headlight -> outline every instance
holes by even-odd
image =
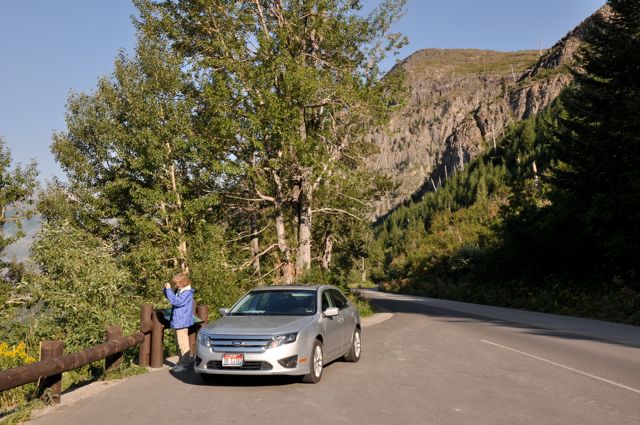
[[[198,335],[198,343],[206,347],[211,347],[211,343],[210,339],[208,335],[202,332],[199,332]]]
[[[287,334],[280,335],[273,337],[271,342],[269,343],[268,348],[273,348],[278,347],[282,345],[290,343],[295,342],[297,337],[297,333],[291,333]]]

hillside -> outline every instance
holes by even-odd
[[[402,202],[441,185],[446,178],[478,155],[503,135],[507,126],[536,114],[552,102],[572,79],[567,67],[592,21],[592,16],[540,56],[540,51],[501,52],[469,49],[459,50],[424,49],[413,54],[397,65],[405,72],[410,92],[410,96],[403,110],[393,116],[387,128],[378,130],[369,135],[369,139],[379,148],[379,153],[370,162],[370,167],[387,175],[398,185],[395,190],[374,205],[375,217],[383,216]],[[603,8],[597,14],[605,13]]]

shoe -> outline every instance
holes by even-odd
[[[176,373],[185,372],[189,370],[188,368],[182,365],[176,365],[170,368],[171,371]]]

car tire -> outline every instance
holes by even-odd
[[[360,358],[361,354],[361,332],[359,328],[356,328],[353,334],[351,346],[349,352],[342,358],[348,362],[358,362]]]
[[[314,384],[320,381],[322,374],[324,364],[323,363],[323,346],[322,342],[316,339],[312,346],[310,358],[310,372],[302,377],[302,381],[306,383],[310,383]]]
[[[217,378],[216,375],[205,373],[200,373],[198,374],[203,382],[209,384],[215,383]]]

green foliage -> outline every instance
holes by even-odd
[[[134,275],[138,286],[135,293],[152,298],[158,291],[159,284],[178,269],[186,272],[190,267],[192,248],[188,239],[217,220],[218,192],[223,175],[230,179],[236,171],[227,159],[231,154],[222,150],[215,133],[202,133],[198,118],[194,113],[198,108],[193,92],[193,83],[183,68],[182,59],[171,51],[163,40],[140,31],[136,55],[131,58],[122,54],[117,58],[112,76],[100,80],[94,94],[73,94],[69,101],[67,120],[68,132],[55,135],[52,150],[67,175],[69,184],[53,183],[40,204],[46,220],[52,223],[63,220],[112,244],[122,264]]]
[[[10,346],[4,342],[0,342],[0,370],[5,370],[35,362],[37,360],[28,353],[25,343],[21,342],[14,346]],[[31,384],[26,386],[16,388],[0,393],[0,412],[19,404],[35,390],[35,384]]]
[[[209,306],[211,314],[216,314],[218,308],[231,306],[242,295],[256,284],[250,280],[248,274],[244,271],[235,271],[224,265],[232,255],[228,250],[233,249],[225,243],[222,230],[216,225],[202,226],[192,237],[190,241],[193,247],[192,262],[192,270],[190,274],[195,290],[195,297],[198,302]]]
[[[553,149],[558,161],[553,174],[553,190],[549,197],[554,203],[554,213],[562,223],[570,217],[577,221],[579,227],[573,236],[575,254],[588,256],[604,268],[636,281],[636,289],[640,290],[637,278],[640,241],[637,236],[640,232],[640,170],[637,165],[640,158],[640,123],[637,118],[640,107],[640,79],[638,73],[640,62],[637,52],[640,47],[640,8],[635,0],[609,0],[612,14],[609,19],[598,18],[587,36],[588,45],[581,49],[578,59],[579,69],[574,72],[577,84],[561,98],[565,110],[556,134],[558,142]]]
[[[114,248],[96,237],[71,226],[67,222],[55,227],[46,224],[33,249],[33,259],[40,269],[42,274],[33,276],[24,285],[29,292],[32,304],[41,308],[41,313],[34,324],[34,328],[41,339],[64,340],[66,350],[73,352],[104,341],[104,330],[106,325],[121,325],[126,335],[135,331],[139,321],[139,309],[142,299],[135,294],[135,287],[131,275],[118,262],[114,255]]]
[[[239,234],[266,229],[254,238],[251,255],[260,257],[253,264],[260,264],[263,281],[290,281],[293,265],[298,278],[311,266],[312,258],[323,258],[327,236],[357,223],[367,212],[367,204],[379,188],[379,179],[364,172],[364,158],[371,153],[372,145],[363,137],[368,129],[386,120],[391,110],[401,104],[402,76],[399,71],[382,80],[379,64],[386,54],[395,51],[405,43],[404,37],[390,33],[390,26],[401,14],[405,1],[387,0],[368,15],[363,15],[360,2],[348,1],[257,2],[231,3],[221,1],[203,2],[196,1],[158,2],[139,0],[137,4],[141,12],[140,29],[166,39],[193,71],[199,106],[198,114],[208,126],[207,132],[215,131],[228,156],[243,173],[225,187],[224,193],[231,216],[228,220]],[[345,238],[336,240],[336,248],[347,252]]]

